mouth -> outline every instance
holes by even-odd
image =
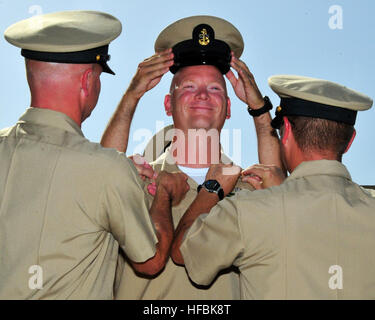
[[[197,110],[203,110],[212,111],[215,109],[211,107],[206,105],[193,105],[195,106],[191,106],[190,109]]]

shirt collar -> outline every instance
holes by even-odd
[[[47,109],[46,109],[32,107],[27,109],[25,113],[19,119],[18,123],[34,123],[39,125],[43,125],[57,128],[73,133],[77,134],[83,137],[85,137],[81,129],[77,123],[68,116],[63,113]]]
[[[341,163],[335,160],[316,160],[314,161],[309,161],[303,162],[298,166],[295,169],[291,174],[286,180],[289,180],[301,178],[308,176],[326,175],[337,176],[342,177],[349,180],[352,180],[350,174],[345,166]]]
[[[164,170],[168,172],[181,172],[176,163],[171,151],[172,147],[173,146],[169,146],[165,151],[154,163],[157,163],[161,164],[161,170]],[[220,162],[226,164],[233,163],[233,162],[229,157],[224,154],[223,150],[221,150],[221,155]],[[190,177],[188,177],[188,183],[190,187],[195,189],[198,185],[195,180]]]
[[[168,170],[179,170],[171,151],[172,147],[173,146],[169,146],[161,156],[156,160],[155,159],[155,163],[160,163],[161,161],[159,160],[162,160],[162,164],[163,170],[167,169],[168,167]],[[225,154],[222,149],[221,152],[220,163],[229,164],[234,162],[228,157]]]

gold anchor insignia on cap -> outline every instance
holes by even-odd
[[[276,110],[277,112],[281,112],[282,108],[281,106],[278,106]]]
[[[98,56],[97,54],[96,59],[98,62],[101,58],[101,56],[99,55]]]
[[[210,39],[206,29],[204,29],[206,28],[202,29],[199,35],[199,43],[200,45],[205,46],[209,44],[210,43]]]

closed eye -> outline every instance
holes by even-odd
[[[210,89],[208,90],[215,91],[223,91],[223,88],[219,86],[212,86],[208,88]]]
[[[194,90],[196,87],[197,86],[193,83],[189,81],[182,84],[182,89],[189,90]]]

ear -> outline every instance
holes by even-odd
[[[356,130],[354,129],[352,136],[344,152],[345,153],[349,150],[356,136]]]
[[[229,97],[227,99],[227,112],[226,119],[230,119],[231,115],[231,101]]]
[[[172,111],[171,100],[171,96],[172,95],[168,94],[165,96],[164,103],[165,109],[167,116],[172,116]]]
[[[291,125],[287,117],[285,116],[283,117],[284,123],[284,130],[283,135],[281,141],[284,146],[288,140],[289,136],[291,133]]]
[[[92,84],[92,76],[93,70],[94,69],[90,68],[86,70],[85,71],[82,76],[81,81],[81,91],[84,95],[84,97],[88,97],[91,92]]]

